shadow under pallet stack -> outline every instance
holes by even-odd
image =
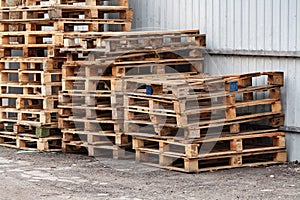
[[[119,5],[107,6],[108,1],[98,1],[94,0],[81,1],[46,1],[26,0],[19,3],[11,5],[5,1],[1,1],[1,8],[0,33],[1,41],[0,56],[1,114],[1,119],[0,145],[23,149],[46,151],[61,151],[61,132],[58,128],[58,92],[61,91],[62,81],[62,68],[63,64],[66,60],[65,54],[60,52],[60,48],[64,47],[64,39],[63,34],[68,33],[94,31],[102,32],[106,30],[121,31],[130,30],[131,26],[132,12],[128,7],[128,0],[119,1]]]
[[[202,60],[203,62],[202,50],[205,46],[205,35],[200,35],[198,31],[169,31],[167,32],[139,32],[117,33],[89,33],[64,35],[65,47],[60,50],[67,53],[67,60],[63,67],[63,89],[60,95],[60,124],[63,134],[63,150],[66,152],[86,152],[86,148],[90,156],[103,156],[107,155],[116,158],[125,158],[132,155],[129,151],[131,150],[131,137],[124,134],[124,126],[123,87],[124,79],[137,76],[155,74],[165,74],[166,77],[170,74],[182,74],[182,76],[193,74],[197,74],[202,71]]]
[[[126,80],[124,86],[127,93],[124,97],[125,115],[125,124],[124,128],[125,134],[133,137],[133,147],[136,151],[136,161],[172,170],[187,172],[197,172],[248,166],[254,166],[281,163],[286,162],[285,133],[278,131],[278,127],[284,124],[284,117],[281,110],[281,96],[280,89],[284,82],[283,72],[266,72],[237,75],[212,77],[201,75],[182,78],[174,77],[150,77],[134,78]]]

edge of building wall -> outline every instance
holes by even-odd
[[[239,50],[221,49],[206,49],[207,52],[212,55],[226,55],[230,56],[234,55],[239,56],[250,56],[269,57],[285,57],[296,58],[300,58],[300,51],[275,51],[257,50]]]
[[[278,130],[286,132],[286,144],[288,155],[288,161],[292,162],[296,161],[300,161],[300,127],[288,126],[283,126]]]

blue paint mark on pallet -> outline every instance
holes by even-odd
[[[233,92],[238,91],[238,82],[230,82],[230,92]]]
[[[152,95],[153,94],[153,90],[151,86],[147,85],[146,86],[146,94],[148,95]]]

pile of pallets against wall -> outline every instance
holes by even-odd
[[[279,163],[286,162],[285,138],[284,133],[277,130],[284,122],[281,107],[280,88],[283,84],[283,73],[277,72],[267,72],[215,77],[209,76],[192,76],[184,78],[172,77],[162,78],[150,77],[134,78],[126,80],[125,88],[126,94],[124,98],[125,114],[124,128],[125,134],[133,137],[133,147],[136,151],[136,157],[137,161],[159,167],[174,170],[188,172],[196,172],[229,168]],[[260,83],[254,86],[254,82]]]
[[[123,87],[124,79],[144,75],[151,75],[164,74],[167,76],[171,74],[182,74],[182,76],[193,74],[197,74],[202,71],[202,60],[203,62],[202,50],[205,46],[205,35],[200,35],[198,31],[169,31],[167,32],[141,32],[97,34],[93,33],[65,35],[65,47],[60,50],[67,53],[67,60],[63,66],[63,89],[60,95],[60,106],[61,110],[60,119],[60,127],[63,133],[63,148],[65,152],[79,152],[87,148],[89,155],[93,156],[104,155],[112,155],[116,158],[127,157],[126,150],[131,149],[131,137],[124,134],[123,125],[124,120],[123,105],[123,98],[124,94]]]
[[[59,49],[64,47],[64,33],[72,34],[90,31],[98,32],[109,31],[129,31],[131,27],[132,14],[132,10],[128,8],[128,1],[124,0],[118,1],[116,5],[108,1],[85,0],[71,1],[47,1],[25,0],[13,4],[6,1],[1,1],[0,37],[1,39],[0,58],[1,112],[0,126],[1,130],[0,135],[0,145],[24,149],[47,151],[61,151],[61,132],[58,126],[58,94],[62,87],[62,68],[63,64],[66,60],[66,54]]]
[[[1,114],[0,119],[0,145],[30,150],[75,152],[76,153],[87,152],[91,156],[108,156],[118,158],[128,158],[127,153],[134,150],[137,161],[164,168],[186,172],[196,172],[238,167],[281,163],[286,160],[285,134],[277,130],[284,122],[281,107],[280,89],[284,81],[282,72],[269,72],[222,76],[209,76],[202,73],[205,43],[205,36],[196,31],[128,32],[131,28],[132,10],[128,8],[128,0],[109,1],[95,0],[52,0],[48,1],[26,0],[10,6],[6,1],[1,1],[0,36],[1,40],[0,57]]]

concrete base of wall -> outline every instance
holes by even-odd
[[[296,161],[300,161],[300,133],[292,132],[286,132],[286,143],[288,154],[288,161],[292,161],[290,162]]]

